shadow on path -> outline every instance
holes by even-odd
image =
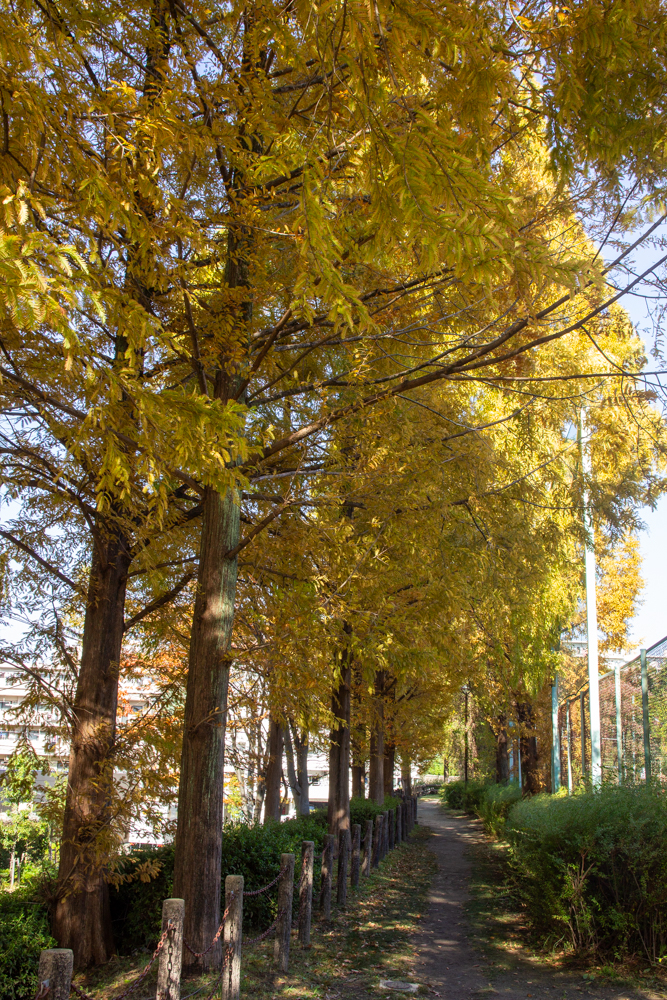
[[[457,816],[445,810],[435,801],[419,800],[419,822],[432,831],[427,847],[435,854],[438,867],[429,895],[429,905],[414,938],[417,955],[415,971],[420,981],[430,987],[431,995],[438,995],[445,1000],[480,1000],[497,996],[503,1000],[580,1000],[586,996],[601,1000],[662,1000],[666,995],[650,989],[637,990],[623,985],[602,985],[583,981],[581,974],[546,967],[524,955],[508,956],[507,951],[496,949],[504,968],[498,968],[492,955],[494,946],[488,941],[476,940],[475,932],[466,918],[466,907],[470,899],[471,847],[485,840],[478,822]]]

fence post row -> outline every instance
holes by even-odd
[[[302,841],[302,871],[299,889],[299,919],[298,938],[302,948],[310,948],[310,942],[314,857],[314,842]]]
[[[360,824],[353,824],[352,829],[352,841],[351,862],[350,881],[352,887],[357,887],[359,883],[360,867],[361,830]]]
[[[378,867],[380,859],[381,839],[382,814],[376,816],[374,823],[372,853],[372,867],[374,868]]]
[[[161,930],[161,934],[167,933],[163,948],[159,956],[156,996],[157,1000],[179,1000],[180,994],[180,980],[182,960],[184,914],[185,904],[184,899],[174,898],[163,900]]]
[[[291,927],[292,921],[292,907],[295,859],[294,854],[281,854],[281,877],[279,883],[277,904],[278,910],[276,932],[274,946],[274,960],[282,972],[288,972]]]
[[[243,927],[243,911],[244,877],[231,875],[225,878],[225,910],[227,914],[224,924],[223,935],[223,951],[222,1000],[239,1000],[240,993]]]
[[[367,820],[366,824],[364,840],[364,852],[361,872],[362,876],[366,877],[370,876],[373,848],[373,841],[374,825],[373,820]]]
[[[349,830],[347,828],[339,830],[339,847],[338,862],[337,885],[337,905],[341,908],[345,909],[347,901],[347,878],[348,864],[349,842]]]
[[[323,919],[327,921],[331,920],[331,902],[333,861],[334,845],[334,836],[327,833],[324,837],[324,845],[322,857],[320,904],[319,908]]]
[[[349,830],[340,830],[339,839],[337,903],[342,908],[346,907],[348,860],[351,851],[350,880],[352,887],[358,887],[360,876],[368,877],[372,867],[377,867],[386,853],[407,838],[417,813],[417,797],[412,795],[395,809],[380,814],[373,820],[366,820],[362,859],[361,824],[353,824],[351,839]],[[240,1000],[241,966],[242,954],[244,877],[231,875],[225,878],[225,913],[223,937],[221,1000]],[[159,958],[156,1000],[179,1000],[183,942],[184,900],[175,898],[162,901],[162,934],[167,933]],[[278,912],[274,945],[274,961],[282,972],[288,972],[295,859],[294,854],[282,854],[278,894]],[[47,949],[40,952],[37,997],[52,1000],[69,1000],[73,968],[73,952],[69,949]],[[299,889],[299,912],[298,939],[303,948],[310,948],[314,858],[314,841],[302,841],[302,871]],[[334,851],[334,835],[326,834],[324,838],[320,900],[320,911],[324,920],[330,921]]]

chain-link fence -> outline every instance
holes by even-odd
[[[600,734],[602,775],[603,781],[629,783],[646,780],[647,776],[662,780],[667,779],[667,636],[631,661],[600,676]],[[591,752],[589,690],[587,686],[558,706],[558,721],[560,740],[560,782],[571,790],[587,780],[591,770]]]

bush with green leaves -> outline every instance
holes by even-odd
[[[40,950],[56,947],[56,943],[50,936],[46,906],[35,898],[33,885],[28,884],[12,893],[0,892],[0,996],[5,1000],[32,1000],[37,990],[37,974]]]
[[[477,813],[488,785],[484,782],[469,780],[468,782],[462,781],[453,782],[445,784],[442,790],[441,795],[446,805],[450,808],[473,814]]]
[[[667,952],[667,795],[660,788],[643,786],[605,787],[601,791],[566,795],[541,795],[519,802],[512,808],[505,829],[509,843],[513,890],[537,934],[546,942],[556,945],[569,944],[574,951],[613,959],[642,954],[650,961],[656,961]]]
[[[389,810],[395,810],[400,804],[400,799],[393,796],[386,796],[382,805],[379,805],[369,799],[358,797],[352,798],[350,802],[350,818],[351,824],[360,824],[362,828],[361,833],[363,839],[365,828],[365,823],[369,820],[373,820],[382,813]]]
[[[320,856],[326,831],[326,813],[318,812],[283,822],[250,825],[235,823],[225,825],[222,846],[222,877],[221,892],[224,896],[224,880],[227,875],[243,875],[245,889],[249,891],[260,888],[272,881],[279,872],[281,853],[293,853],[295,857],[295,897],[298,892],[298,878],[300,870],[302,840],[315,842],[315,878],[317,884],[321,867]],[[119,867],[121,875],[129,875],[131,879],[111,889],[111,910],[116,946],[121,955],[154,947],[159,936],[162,901],[172,895],[174,848],[170,845],[161,848],[133,850],[121,861]],[[244,928],[248,931],[261,931],[271,923],[277,912],[277,886],[264,895],[244,898]],[[159,873],[148,882],[132,876],[145,862],[159,863]]]
[[[486,786],[475,811],[482,821],[486,832],[494,837],[498,838],[503,836],[506,822],[511,809],[522,797],[522,792],[518,783],[511,783],[506,785],[494,784]]]

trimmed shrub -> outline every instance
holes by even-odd
[[[463,781],[459,781],[445,784],[441,794],[443,799],[447,806],[453,809],[464,811],[472,814],[476,814],[480,806],[483,797],[488,786],[482,782],[469,780],[467,784]]]
[[[46,907],[33,899],[27,891],[19,889],[12,893],[0,892],[0,996],[5,1000],[33,1000],[37,986],[37,974],[40,950],[56,947],[56,942],[50,937]]]
[[[483,822],[484,828],[487,833],[497,838],[503,836],[506,821],[511,809],[522,797],[521,789],[517,782],[504,785],[495,784],[486,786],[476,812]]]
[[[375,817],[388,810],[397,808],[401,800],[392,796],[386,796],[382,807],[371,800],[359,797],[352,798],[350,802],[350,810],[351,824],[360,824],[362,828],[362,839],[364,832],[365,824],[367,820],[375,820]]]
[[[586,952],[613,959],[640,953],[653,962],[667,952],[667,796],[659,788],[642,786],[608,787],[596,792],[581,793],[571,797],[540,795],[514,805],[505,827],[509,843],[513,890],[539,937],[553,945],[569,943],[576,952]]]

